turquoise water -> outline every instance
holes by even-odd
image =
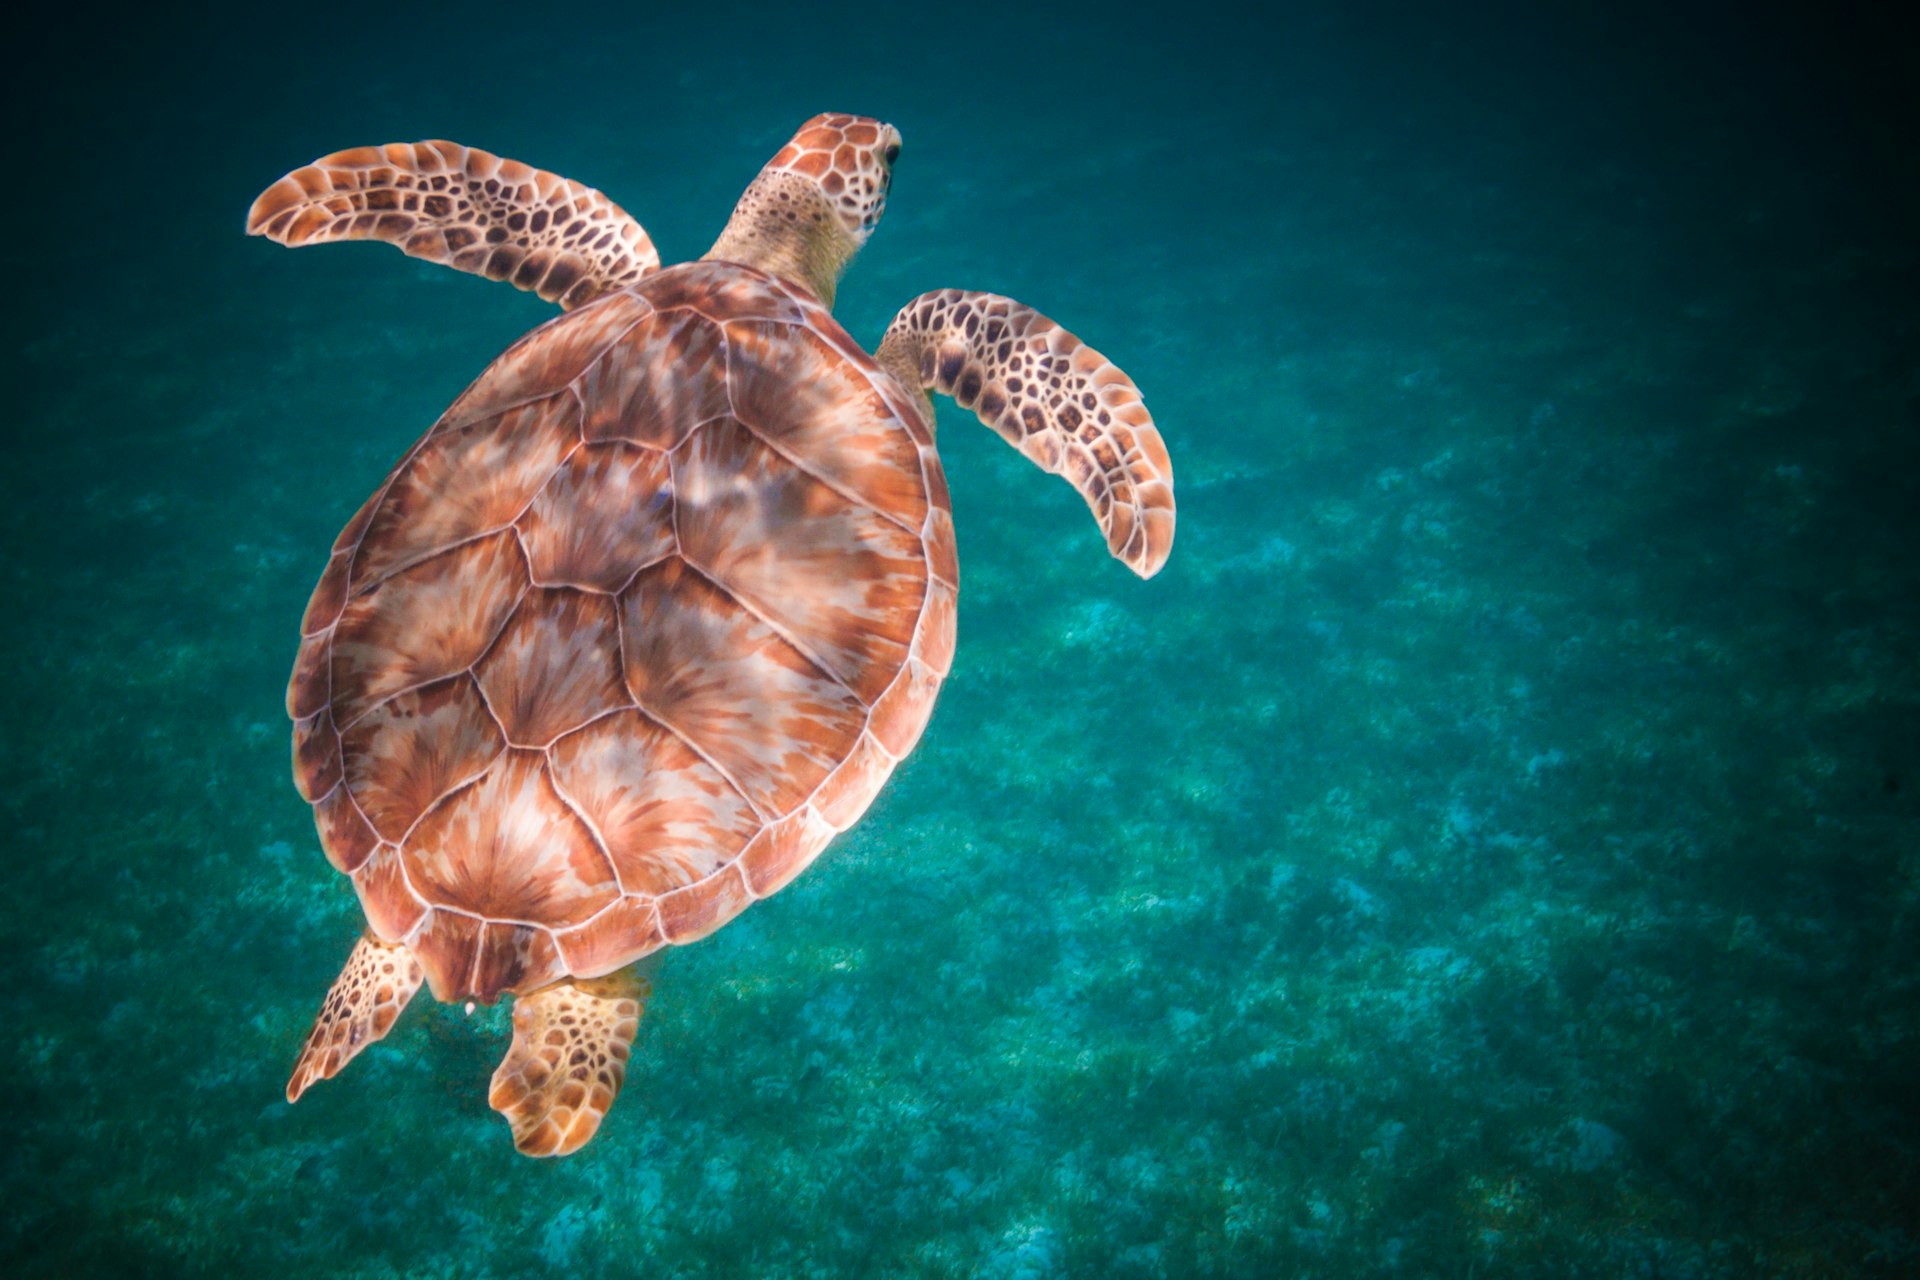
[[[1814,28],[1732,9],[1628,17],[1594,5],[1550,22],[1516,7],[1442,19],[1344,8],[1248,23],[1111,10],[1092,23],[1025,9],[770,18],[743,10],[280,19],[72,31],[34,57],[8,237],[5,697],[0,818],[12,908],[4,934],[0,1263],[18,1276],[1860,1276],[1920,1270],[1916,900],[1920,900],[1920,606],[1914,133],[1890,32]],[[744,184],[803,118],[824,109],[884,116],[907,138],[888,211],[835,310],[870,345],[906,298],[938,286],[996,289],[1041,308],[1119,361],[1143,388],[1177,463],[1180,532],[1168,570],[1145,585],[1108,558],[1080,500],[945,401],[939,419],[963,562],[959,657],[928,734],[867,816],[791,888],[665,964],[620,1104],[587,1150],[562,1162],[520,1159],[485,1096],[508,1016],[420,1002],[344,1075],[287,1106],[285,1075],[360,922],[290,782],[281,698],[304,603],[336,532],[399,453],[503,346],[551,312],[534,298],[365,245],[286,251],[240,234],[252,195],[293,166],[345,145],[444,135],[597,185],[643,221],[669,262],[703,252]]]

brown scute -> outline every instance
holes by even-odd
[[[545,279],[552,262],[551,254],[543,252],[535,252],[527,256],[519,265],[513,276],[513,283],[519,288],[530,290],[537,284]]]
[[[670,944],[684,945],[707,936],[734,917],[751,902],[753,898],[737,862],[691,886],[666,894],[659,899],[659,914],[663,931]]]
[[[580,259],[569,253],[557,253],[552,256],[544,279],[541,283],[541,288],[564,300],[578,284],[584,275],[584,265]]]
[[[670,468],[665,454],[618,442],[591,443],[574,453],[535,498],[516,523],[537,585],[565,585],[606,592],[619,591],[638,568],[669,554],[675,548]]]
[[[297,788],[309,803],[317,802],[340,781],[342,769],[341,749],[330,709],[323,709],[311,716],[296,722],[293,743],[294,776]]]
[[[728,413],[727,369],[721,328],[689,309],[661,312],[631,331],[581,379],[580,394],[587,408],[582,429],[588,441],[624,440],[659,450],[671,449],[700,422]]]
[[[560,301],[563,306],[569,309],[582,306],[593,300],[596,295],[594,282],[589,279],[581,279],[565,292]]]
[[[956,591],[938,579],[929,579],[925,615],[914,643],[914,654],[937,676],[944,678],[949,672],[954,649],[957,607]]]
[[[314,806],[316,826],[324,852],[332,865],[342,873],[351,874],[367,861],[378,843],[379,837],[354,800],[349,789],[344,783],[338,784]]]
[[[939,509],[950,517],[952,509],[951,498],[942,466],[932,448],[932,442],[930,437],[923,448],[922,455],[926,486],[930,505]]]
[[[409,885],[396,846],[383,843],[352,874],[352,880],[371,930],[383,940],[396,942],[405,940],[425,915],[426,908]]]
[[[439,680],[466,670],[489,647],[527,587],[527,568],[516,538],[510,530],[456,548],[393,576],[348,604],[332,635],[331,698],[337,713],[349,723],[379,701],[405,689]]]
[[[331,627],[337,619],[345,601],[351,552],[340,551],[331,556],[327,566],[310,599],[302,620],[301,631],[303,637],[310,637]]]
[[[332,549],[335,552],[357,548],[373,515],[385,493],[385,486],[381,485],[362,505],[337,537]]]
[[[485,927],[477,944],[474,967],[466,988],[470,997],[482,1003],[491,1004],[505,991],[540,987],[565,974],[565,969],[551,935],[544,927],[489,922]]]
[[[509,742],[516,746],[542,748],[560,736],[605,713],[631,704],[620,671],[618,634],[614,603],[609,596],[566,588],[536,588],[529,591],[492,647],[475,667],[480,687]]]
[[[297,653],[286,696],[286,708],[289,718],[299,720],[314,714],[327,705],[330,698],[329,664],[331,659],[332,633],[325,632],[303,638]]]
[[[903,758],[916,744],[929,718],[942,681],[925,663],[914,658],[874,709],[869,727],[872,734],[896,759]],[[932,625],[940,625],[941,619],[935,618]]]
[[[739,864],[750,892],[757,898],[769,897],[787,884],[810,862],[817,851],[807,842],[809,809],[804,807],[795,813],[767,825],[741,852]]]
[[[864,734],[849,757],[824,781],[811,802],[826,822],[840,832],[848,829],[866,811],[893,768],[894,760],[884,752],[871,734]]]
[[[410,947],[424,968],[431,991],[437,1000],[448,1003],[474,998],[470,985],[476,956],[485,924],[472,916],[448,910],[433,910],[410,940]]]
[[[444,795],[482,774],[507,744],[469,674],[464,674],[404,692],[376,706],[343,733],[343,748],[347,761],[347,784],[359,808],[384,840],[399,842],[424,812]]]
[[[652,896],[627,895],[583,924],[556,933],[555,940],[568,971],[578,976],[596,976],[614,971],[666,944],[655,900]]]
[[[934,507],[929,511],[923,533],[931,574],[957,589],[959,571],[952,520],[948,510],[942,507]]]
[[[581,922],[618,896],[619,886],[590,829],[553,789],[540,752],[507,751],[480,779],[439,802],[412,830],[401,853],[409,880],[428,901],[487,919],[533,921],[558,926]]]

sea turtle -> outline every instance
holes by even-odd
[[[440,1001],[469,1003],[514,993],[513,1041],[489,1092],[524,1154],[568,1154],[590,1139],[618,1092],[649,984],[635,963],[666,945],[694,942],[786,884],[859,817],[923,731],[953,652],[958,575],[953,531],[927,387],[951,394],[1035,462],[1080,489],[1117,557],[1145,578],[1165,563],[1175,526],[1170,459],[1132,381],[1107,359],[1031,308],[993,294],[944,289],[912,300],[870,357],[829,314],[839,275],[881,217],[901,139],[893,126],[849,114],[811,118],[758,173],[705,257],[666,270],[642,226],[594,189],[445,140],[349,149],[279,179],[251,206],[247,230],[291,246],[347,239],[383,240],[414,256],[514,284],[566,309],[499,356],[405,455],[341,533],[307,608],[288,696],[296,780],[332,865],[351,877],[368,925],[326,998],[286,1090],[291,1101],[387,1033],[424,978]]]

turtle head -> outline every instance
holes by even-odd
[[[865,241],[884,211],[893,165],[901,149],[901,136],[893,126],[867,117],[828,113],[810,118],[760,172],[742,196],[724,232],[706,257],[757,267],[804,287],[830,307],[840,273]]]
[[[763,174],[781,173],[797,175],[818,189],[847,232],[863,244],[884,211],[893,165],[901,150],[901,136],[895,127],[870,118],[839,114],[822,114],[811,118],[762,170]]]

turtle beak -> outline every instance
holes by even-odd
[[[872,207],[862,221],[862,234],[871,232],[884,212],[890,189],[893,167],[901,151],[901,136],[898,130],[890,124],[882,124],[875,152],[879,162],[879,189]]]

